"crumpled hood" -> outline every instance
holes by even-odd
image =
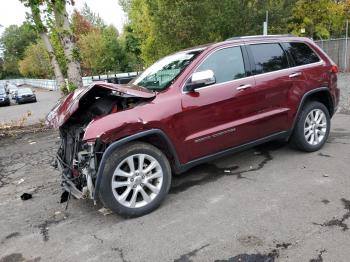
[[[151,98],[155,97],[156,93],[152,91],[142,87],[133,85],[128,85],[114,84],[103,82],[96,82],[87,87],[80,88],[69,94],[58,102],[54,107],[49,113],[46,118],[46,125],[53,128],[58,128],[62,126],[73,114],[79,107],[79,101],[90,91],[95,87],[108,89],[122,93],[124,95],[143,98]]]

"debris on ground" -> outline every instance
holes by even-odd
[[[24,201],[28,200],[32,198],[32,194],[26,193],[24,193],[19,197]]]
[[[99,212],[105,216],[112,214],[113,212],[109,209],[102,207],[104,208],[99,209],[98,212]]]
[[[68,201],[69,197],[69,192],[68,191],[64,191],[61,195],[60,203],[64,203]]]
[[[24,182],[24,179],[22,178],[15,183],[18,185],[19,185]]]

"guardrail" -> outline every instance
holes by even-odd
[[[4,84],[4,83],[8,82],[21,85],[23,84],[30,85],[34,87],[38,87],[50,90],[58,90],[58,86],[56,80],[46,79],[38,79],[22,78],[20,79],[16,79],[0,80],[0,84]],[[83,82],[83,86],[87,86],[91,84],[92,82],[97,81],[106,81],[110,79],[116,79],[120,78],[121,79],[126,78],[135,77],[140,73],[138,72],[130,72],[126,73],[112,74],[104,75],[92,76],[82,77]]]

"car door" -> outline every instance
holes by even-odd
[[[288,115],[291,108],[288,98],[292,89],[293,85],[294,72],[290,65],[289,57],[282,47],[278,42],[274,42],[270,43],[255,43],[247,45],[247,51],[249,55],[253,69],[253,74],[255,77],[256,85],[254,94],[257,100],[256,107],[256,114],[255,116],[260,134],[259,137],[265,137],[280,132],[285,131],[289,128]]]
[[[244,47],[240,46],[229,46],[231,47],[220,48],[210,53],[196,68],[193,72],[203,72],[208,70],[212,70],[216,79],[216,83],[189,92],[183,91],[182,96],[182,110],[181,114],[178,118],[179,135],[187,150],[186,161],[188,161],[221,151],[222,150],[256,139],[258,135],[257,126],[253,123],[252,119],[255,113],[255,108],[256,98],[254,95],[255,82],[254,77],[249,76],[250,67],[248,63]]]

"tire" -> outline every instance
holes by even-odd
[[[149,144],[140,142],[133,142],[115,150],[107,160],[101,182],[99,193],[99,198],[105,207],[109,208],[114,212],[124,217],[137,217],[142,216],[151,212],[157,208],[165,198],[170,188],[171,180],[171,170],[169,162],[165,155],[157,148]],[[131,160],[134,166],[135,172],[132,172],[130,165]],[[138,168],[141,161],[143,164],[141,169]],[[143,155],[144,161],[141,160]],[[148,197],[143,194],[146,193]]]
[[[330,130],[330,115],[328,110],[326,106],[319,102],[315,101],[311,101],[306,104],[303,108],[297,119],[294,131],[292,136],[291,141],[294,146],[300,150],[307,152],[314,152],[322,148],[328,138]]]

